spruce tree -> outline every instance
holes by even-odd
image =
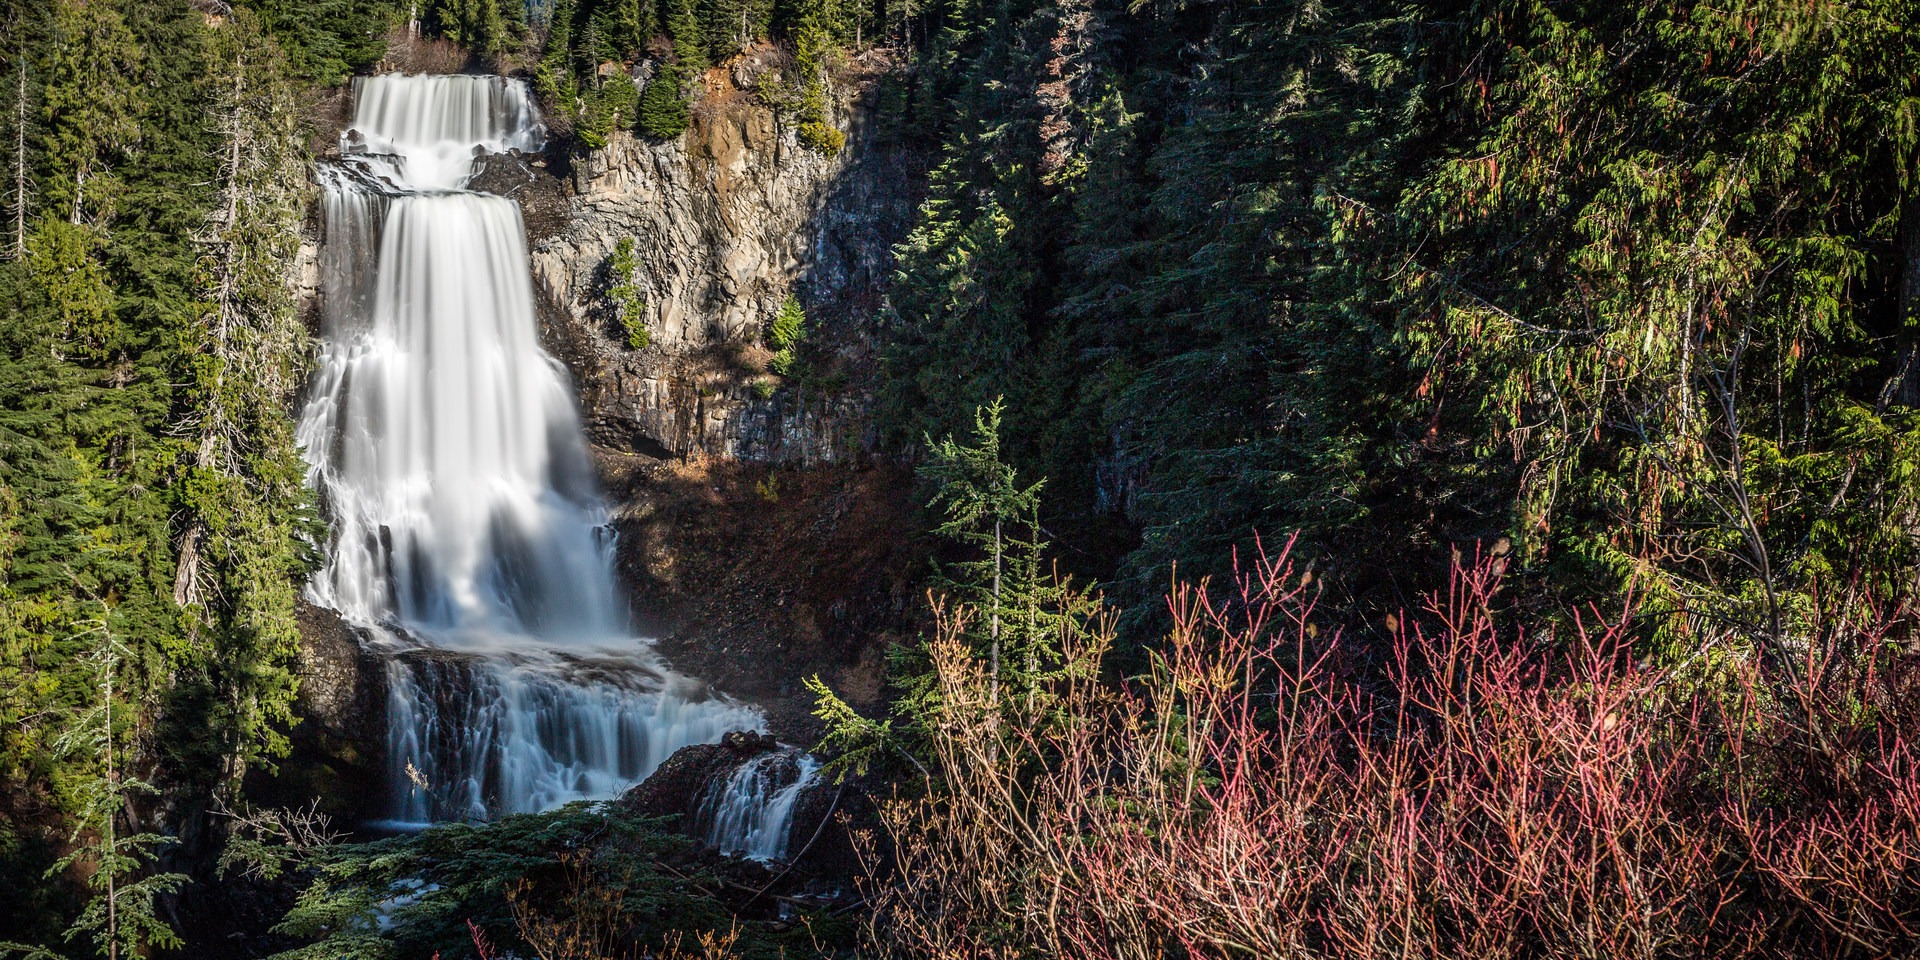
[[[613,7],[613,24],[610,36],[621,60],[635,60],[643,55],[648,42],[657,31],[655,16],[655,7],[651,0],[615,0]]]
[[[623,73],[613,77],[605,78],[598,87],[588,94],[576,134],[582,144],[590,149],[599,149],[609,142],[614,132],[634,123],[639,112],[639,97],[633,81]]]
[[[249,759],[284,749],[278,729],[291,722],[294,654],[300,641],[293,627],[293,579],[304,571],[300,541],[308,515],[304,471],[294,441],[290,410],[308,347],[288,280],[298,247],[305,173],[298,108],[284,61],[250,12],[238,9],[211,37],[207,82],[223,140],[215,209],[200,240],[201,299],[182,340],[190,346],[188,411],[176,430],[193,438],[173,587],[173,601],[226,641],[218,646],[235,660],[222,671],[241,690],[230,716],[205,718],[231,725],[225,759],[235,780]]]
[[[88,659],[94,668],[95,697],[54,744],[57,752],[92,767],[74,787],[80,805],[70,838],[77,846],[52,868],[59,872],[84,862],[92,868],[87,885],[96,892],[66,932],[67,940],[90,939],[99,954],[109,960],[142,956],[150,949],[180,947],[181,939],[158,913],[156,898],[177,892],[188,878],[182,874],[148,872],[159,848],[173,841],[153,833],[122,833],[120,825],[132,796],[157,793],[155,786],[130,774],[118,747],[118,675],[131,651],[116,639],[105,617],[89,622],[78,636],[93,638],[94,648]]]
[[[957,442],[950,436],[937,443],[928,440],[929,459],[918,473],[936,487],[929,506],[941,513],[935,532],[973,549],[975,557],[956,564],[940,578],[950,595],[968,604],[976,615],[969,634],[987,661],[993,701],[998,704],[1003,678],[1021,694],[1036,688],[1042,663],[1052,663],[1049,628],[1058,589],[1042,571],[1044,545],[1039,526],[1040,491],[1045,481],[1022,485],[1014,468],[1000,455],[1004,402],[998,399],[975,412],[971,445]]]
[[[31,62],[30,26],[37,26],[42,17],[24,4],[15,4],[8,15],[9,49],[0,52],[6,62],[8,105],[4,124],[7,174],[6,207],[10,221],[5,249],[6,259],[18,260],[25,256],[27,228],[32,212],[35,189],[30,165],[29,144],[40,139],[34,123],[39,119],[37,70]]]
[[[75,225],[88,221],[94,213],[108,211],[114,191],[110,178],[112,164],[132,153],[140,137],[141,90],[138,72],[144,53],[112,0],[56,0],[53,6],[52,58],[43,98],[43,150],[51,167],[66,172],[48,183],[45,196],[49,207]],[[88,206],[90,188],[94,207]]]
[[[709,65],[708,49],[699,9],[694,0],[663,0],[667,5],[666,29],[673,45],[673,53],[683,77],[695,81]]]
[[[561,117],[569,127],[577,111],[578,89],[572,64],[573,16],[574,7],[571,0],[558,0],[552,12],[544,52],[535,69],[534,86],[544,103],[550,118]]]
[[[638,107],[637,131],[655,140],[669,140],[679,137],[689,126],[689,109],[685,98],[681,92],[681,68],[673,62],[661,62],[655,75],[647,84]]]
[[[707,55],[714,62],[724,61],[754,37],[753,25],[747,0],[700,0],[698,8]]]

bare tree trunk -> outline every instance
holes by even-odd
[[[1900,338],[1907,342],[1900,359],[1899,384],[1895,396],[1896,402],[1909,407],[1920,407],[1920,342],[1916,342],[1920,335],[1920,182],[1908,185],[1901,212],[1901,253],[1902,267],[1898,298],[1898,320],[1901,326]],[[1920,158],[1915,158],[1915,176],[1920,178]]]
[[[26,123],[26,51],[23,43],[17,53],[16,62],[15,147],[14,194],[14,234],[11,255],[17,259],[25,255],[24,228],[27,206],[26,199],[27,190],[25,133]]]
[[[108,960],[117,960],[117,921],[116,870],[109,864],[115,853],[115,820],[118,813],[117,804],[108,806],[105,828],[106,855],[101,866],[106,874],[108,929]],[[115,800],[119,798],[114,766],[113,721],[111,709],[113,677],[116,667],[112,646],[113,640],[103,612],[102,627],[108,645],[106,671],[103,685],[105,736],[105,768],[109,789],[114,792]]]
[[[245,88],[245,76],[240,52],[236,51],[234,65],[234,98],[229,119],[227,155],[222,173],[224,201],[212,242],[216,252],[213,261],[217,277],[212,316],[213,327],[210,348],[215,357],[213,393],[202,416],[195,466],[203,471],[220,465],[220,439],[224,431],[223,394],[235,297],[232,231],[237,227],[242,179],[242,157],[246,132],[242,115]],[[201,546],[207,533],[204,518],[196,518],[182,536],[172,592],[176,605],[184,608],[201,602],[200,586]]]
[[[1000,681],[1002,587],[1002,573],[1004,549],[1002,534],[1002,519],[995,518],[994,549],[993,608],[991,617],[990,696],[992,703],[997,706]]]

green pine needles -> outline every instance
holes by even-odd
[[[684,133],[689,126],[690,114],[687,102],[682,93],[682,71],[676,63],[662,62],[653,78],[647,84],[638,105],[638,132],[655,140],[672,140]]]
[[[646,323],[644,299],[635,279],[639,264],[634,241],[631,237],[620,239],[607,262],[609,288],[608,297],[617,321],[625,333],[625,341],[630,348],[637,351],[646,349],[651,344],[651,332]]]
[[[969,557],[941,568],[934,578],[936,635],[911,648],[896,649],[888,669],[895,693],[889,718],[878,720],[860,715],[816,676],[806,683],[816,699],[815,712],[827,731],[819,748],[834,758],[830,766],[838,775],[859,774],[895,759],[903,760],[926,781],[934,777],[926,755],[930,732],[952,710],[932,664],[936,656],[958,656],[977,665],[986,701],[974,706],[992,713],[1007,711],[1032,716],[1047,709],[1052,685],[1065,675],[1059,639],[1094,620],[1103,607],[1097,597],[1057,575],[1045,557],[1049,546],[1039,527],[1042,481],[1024,483],[1002,454],[1003,401],[977,409],[968,444],[950,437],[928,444],[928,458],[919,475],[934,488],[928,505],[941,519],[934,532],[965,548]]]
[[[780,376],[790,376],[795,372],[798,361],[796,352],[807,331],[807,318],[801,305],[795,295],[789,294],[784,300],[780,309],[771,323],[766,339],[769,347],[775,351],[768,368]]]

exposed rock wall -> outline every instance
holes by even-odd
[[[301,600],[297,607],[297,622],[303,638],[299,662],[300,688],[295,710],[298,722],[291,732],[292,755],[279,762],[277,772],[271,775],[262,767],[249,772],[248,795],[261,805],[294,808],[318,801],[320,810],[344,824],[379,815],[385,804],[386,703],[388,692],[383,669],[362,650],[359,633],[331,611]]]
[[[881,141],[862,99],[871,86],[855,73],[838,86],[836,122],[850,132],[846,149],[832,156],[806,147],[761,94],[791,68],[777,47],[762,45],[710,78],[687,135],[661,144],[624,134],[571,166],[569,211],[560,230],[534,239],[532,256],[535,281],[548,300],[548,342],[576,373],[590,435],[600,445],[657,456],[694,454],[773,463],[819,463],[849,459],[870,446],[863,386],[871,369],[870,326],[891,266],[890,248],[904,233],[917,198],[917,166],[904,150]],[[812,377],[779,378],[765,371],[764,331],[790,291],[808,308],[812,330],[804,354]],[[635,276],[652,342],[645,350],[630,349],[608,303],[607,259],[624,238],[632,238],[640,265]]]

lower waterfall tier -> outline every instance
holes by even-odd
[[[549,809],[571,801],[610,797],[643,779],[683,745],[716,741],[727,732],[762,728],[758,711],[708,694],[701,686],[642,658],[583,658],[550,656],[517,660],[455,656],[428,650],[397,654],[388,661],[388,759],[394,791],[387,826],[409,826],[447,820],[482,820]]]

